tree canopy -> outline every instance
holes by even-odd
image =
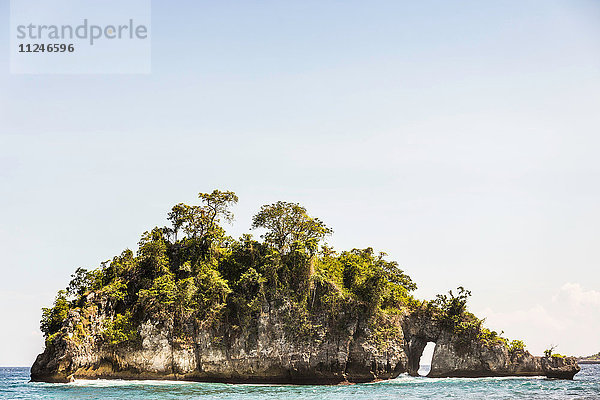
[[[247,233],[237,239],[227,236],[222,224],[233,221],[234,215],[231,209],[239,200],[235,192],[215,190],[209,193],[199,193],[199,205],[177,204],[167,214],[170,227],[155,227],[143,233],[136,253],[128,249],[94,269],[77,268],[67,288],[59,292],[52,307],[43,309],[41,327],[48,341],[60,334],[65,319],[71,311],[79,313],[81,320],[78,330],[83,336],[91,322],[85,320],[95,307],[110,309],[114,314],[102,333],[107,343],[136,342],[139,325],[148,318],[165,324],[175,335],[184,336],[208,324],[227,325],[232,332],[255,329],[262,307],[280,307],[289,313],[287,325],[290,335],[313,336],[324,319],[335,325],[346,312],[360,313],[368,320],[380,322],[405,310],[423,306],[410,295],[417,286],[396,262],[387,260],[385,253],[376,253],[371,247],[338,252],[325,244],[324,239],[333,232],[323,221],[313,216],[301,204],[281,201],[262,206],[252,221],[252,229],[264,229],[261,242]],[[470,319],[466,304],[470,292],[460,287],[457,294],[440,295],[426,306],[454,329]],[[518,349],[522,344],[515,342],[513,348]]]
[[[233,214],[230,207],[239,201],[235,192],[215,190],[211,193],[200,193],[198,196],[204,204],[200,205],[189,205],[182,203],[175,205],[169,213],[168,218],[172,225],[171,231],[173,232],[175,241],[176,241],[178,232],[182,229],[188,238],[200,238],[211,244],[216,240],[221,239],[224,234],[224,231],[219,224],[222,219],[230,223],[233,219]]]
[[[262,206],[259,212],[254,216],[252,226],[254,228],[264,228],[268,231],[263,235],[265,241],[281,252],[285,253],[289,252],[295,242],[300,242],[312,252],[316,250],[319,242],[327,235],[331,234],[333,231],[317,218],[312,217],[308,215],[306,208],[297,203],[293,203],[278,201],[276,203]]]

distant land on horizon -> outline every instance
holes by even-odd
[[[600,352],[597,353],[589,356],[581,357],[578,360],[579,363],[584,364],[600,364]]]

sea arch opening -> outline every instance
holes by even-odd
[[[427,342],[424,348],[419,360],[418,371],[418,376],[427,376],[431,369],[432,361],[435,347],[436,343],[431,341]]]
[[[413,336],[406,342],[407,357],[408,355],[407,371],[410,376],[426,376],[431,368],[435,344],[430,338],[421,336]],[[423,365],[423,370],[421,370],[421,365]],[[422,357],[425,353],[425,356],[422,360]],[[428,351],[425,351],[426,347]]]

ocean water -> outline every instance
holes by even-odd
[[[29,383],[29,368],[0,368],[0,399],[25,399],[29,400],[44,399],[76,399],[97,400],[122,399],[131,400],[142,399],[146,400],[161,399],[237,399],[245,400],[272,399],[276,400],[299,399],[344,399],[353,400],[394,399],[543,399],[600,399],[600,365],[582,365],[582,371],[575,376],[574,381],[552,380],[539,377],[527,378],[481,378],[473,379],[453,378],[435,379],[431,378],[401,376],[394,380],[375,383],[337,386],[290,386],[268,385],[241,385],[183,382],[151,381],[81,380],[66,384]]]

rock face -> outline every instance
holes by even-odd
[[[105,343],[100,334],[105,319],[110,318],[100,312],[92,317],[92,334],[79,339],[74,333],[80,317],[76,313],[71,312],[60,336],[47,345],[45,351],[38,356],[31,370],[32,381],[66,382],[74,378],[163,379],[237,383],[251,383],[334,384],[342,382],[365,382],[396,377],[403,372],[407,361],[404,351],[402,335],[388,341],[385,346],[376,345],[367,322],[349,315],[342,329],[333,334],[330,329],[323,330],[322,335],[309,341],[298,339],[283,324],[282,309],[265,304],[257,323],[258,329],[253,331],[235,332],[208,327],[192,327],[192,332],[186,340],[175,339],[168,326],[158,322],[145,321],[139,329],[141,341],[134,345],[112,345]]]
[[[505,346],[497,345],[489,346],[476,341],[465,344],[460,337],[445,330],[434,320],[420,313],[401,314],[389,322],[398,328],[394,336],[383,341],[374,333],[372,325],[350,310],[343,318],[344,324],[334,326],[325,321],[317,336],[307,340],[297,338],[283,322],[285,305],[264,304],[255,328],[247,331],[227,327],[191,325],[184,336],[176,336],[166,322],[146,320],[139,328],[140,339],[137,343],[109,344],[100,333],[112,317],[110,307],[99,303],[95,313],[86,316],[86,335],[77,334],[82,318],[77,312],[70,312],[59,335],[47,342],[45,351],[38,356],[31,370],[32,381],[66,382],[74,378],[165,379],[239,383],[256,383],[333,384],[345,382],[365,382],[394,378],[404,372],[417,376],[421,354],[428,341],[436,343],[429,377],[542,376],[553,378],[571,379],[580,369],[575,358],[536,358],[524,350],[510,354]]]
[[[567,379],[573,379],[574,375],[581,370],[575,357],[537,357],[524,350],[510,352],[506,346],[500,343],[489,344],[476,340],[465,341],[461,336],[445,330],[435,321],[422,314],[417,312],[404,319],[403,328],[408,358],[407,372],[412,375],[417,375],[419,365],[418,360],[427,342],[432,342],[436,343],[428,377],[483,377],[506,376],[545,376],[550,378]]]

